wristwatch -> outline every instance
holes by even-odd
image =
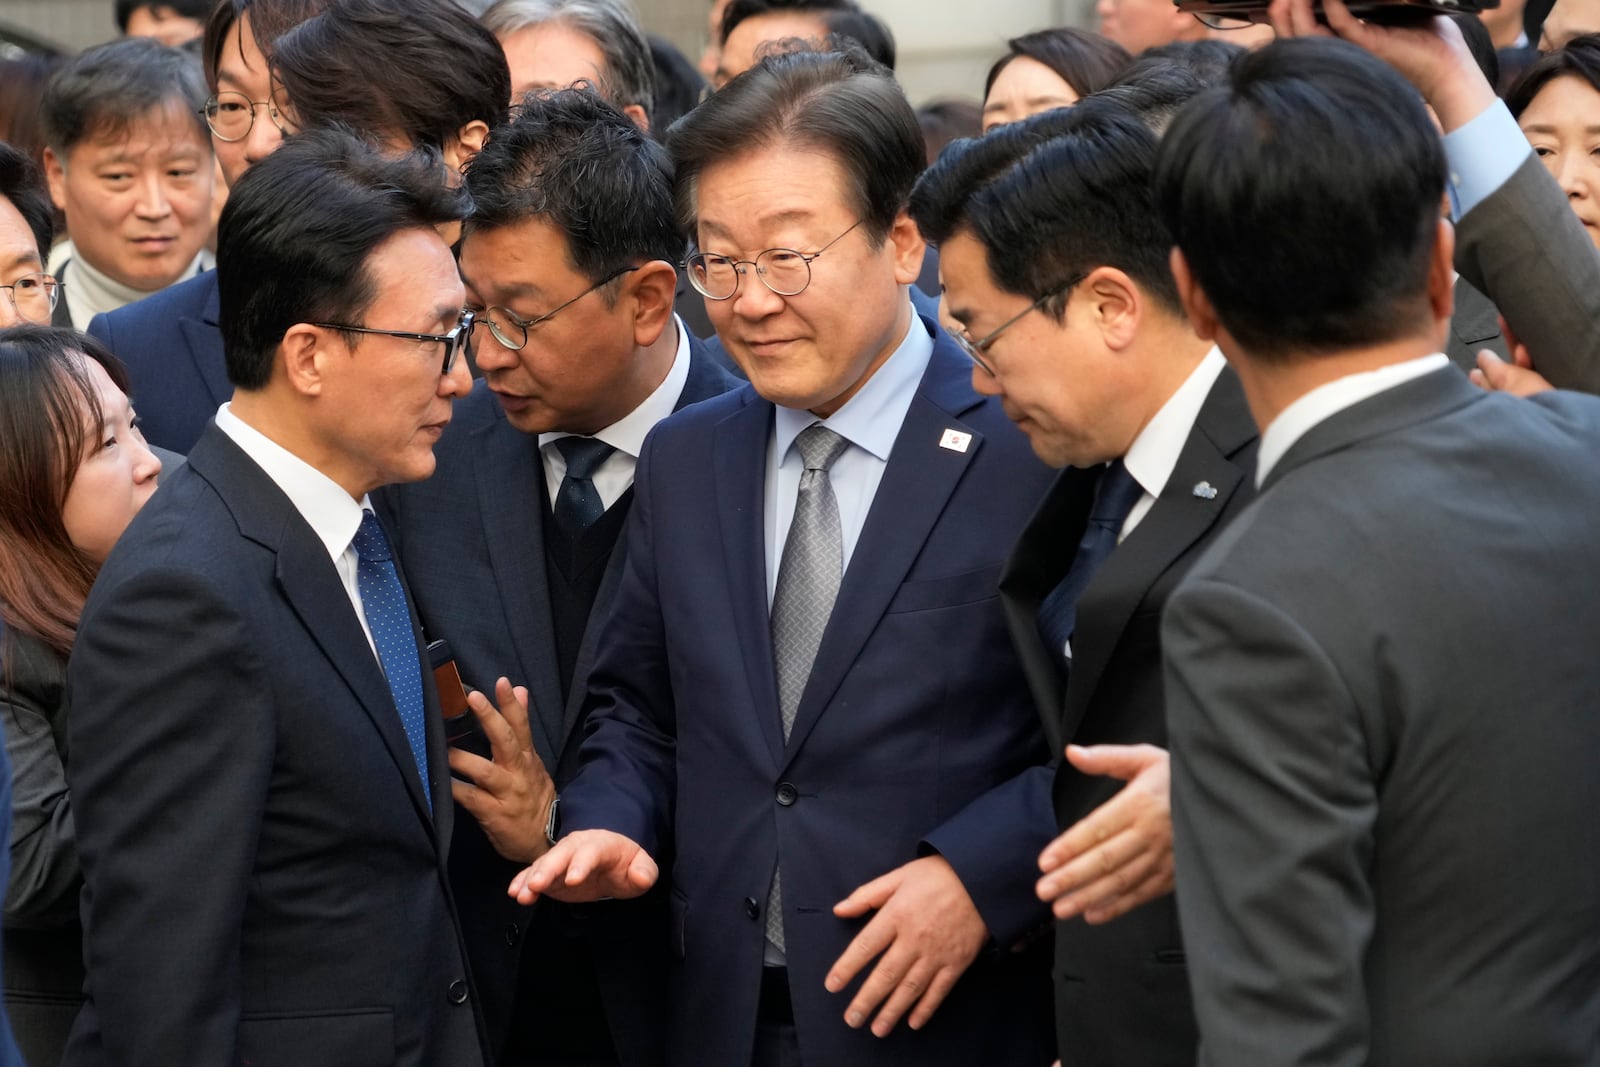
[[[560,828],[559,810],[560,800],[559,795],[552,799],[548,812],[545,828],[545,836],[549,846],[554,847],[556,843]]]

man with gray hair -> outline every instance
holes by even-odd
[[[512,73],[512,104],[518,103],[529,91],[566,88],[580,82],[590,84],[603,98],[627,114],[641,129],[650,132],[650,108],[654,95],[654,69],[648,43],[634,9],[624,0],[499,0],[483,14],[481,21],[500,41]]]

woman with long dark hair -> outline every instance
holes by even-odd
[[[19,1047],[32,1067],[57,1064],[82,998],[83,969],[77,904],[81,880],[65,773],[68,756],[65,671],[85,599],[101,563],[140,507],[154,493],[161,464],[136,429],[121,365],[97,340],[66,329],[23,326],[0,331],[0,718],[13,777],[11,870],[4,903],[4,1000]]]

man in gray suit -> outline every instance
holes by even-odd
[[[1218,340],[1261,427],[1258,500],[1227,528],[1170,601],[1163,621],[1179,902],[1205,1064],[1593,1064],[1600,1041],[1600,780],[1597,776],[1600,618],[1593,609],[1600,557],[1591,517],[1600,509],[1600,401],[1558,392],[1527,402],[1475,391],[1439,353],[1450,311],[1452,229],[1437,217],[1447,167],[1423,106],[1391,69],[1348,43],[1282,40],[1240,61],[1228,92],[1195,102],[1171,127],[1157,160],[1156,201],[1175,238],[1174,276],[1197,330]]]

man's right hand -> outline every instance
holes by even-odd
[[[518,874],[509,887],[508,894],[524,905],[530,905],[542,895],[577,904],[608,898],[626,899],[642,896],[659,878],[659,867],[643,848],[623,835],[608,830],[581,830],[567,835],[536,862]]]

